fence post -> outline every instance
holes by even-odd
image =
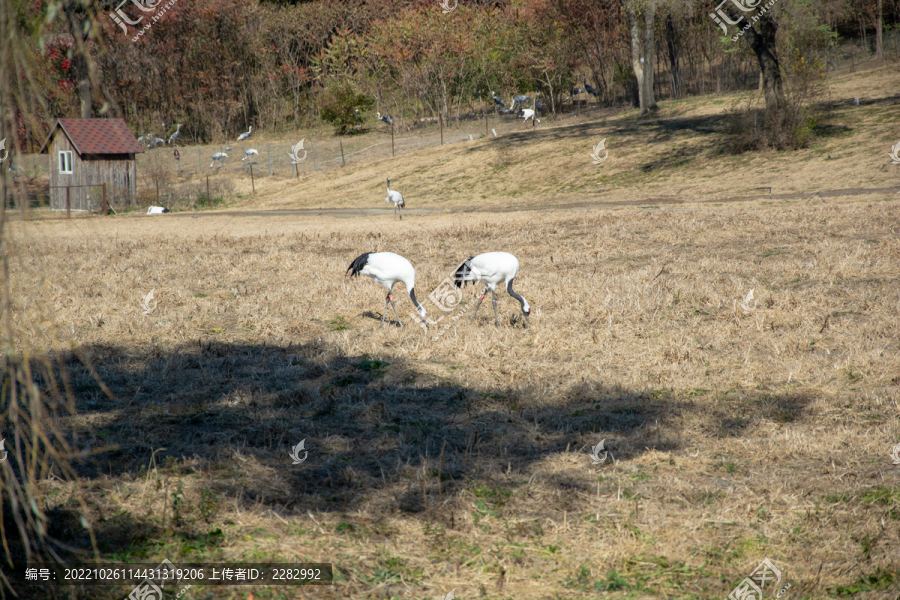
[[[442,113],[439,113],[440,131],[440,144],[443,145],[443,124]]]
[[[252,162],[248,162],[250,163],[248,164],[251,177],[251,183],[253,192],[255,195],[255,184],[253,180]]]
[[[314,166],[314,172],[317,172],[316,159],[315,157],[314,146],[311,140],[310,142],[310,149],[312,153]]]
[[[107,192],[107,184],[104,182],[102,185],[102,199],[103,215],[106,216],[108,215]]]
[[[209,175],[207,175],[206,180],[207,194],[207,198],[206,202],[207,206],[210,206],[211,202],[210,196],[209,181]]]
[[[339,136],[340,149],[341,153],[342,163],[342,167],[346,166],[345,165],[344,154],[342,143],[342,136]]]
[[[71,218],[70,209],[70,186],[66,186],[66,204],[67,218]]]
[[[270,151],[269,142],[267,142],[267,148],[268,168],[268,173],[270,177],[272,176],[271,157]]]
[[[198,148],[198,163],[199,173],[202,173],[202,164],[201,151],[199,145]]]
[[[157,176],[156,181],[156,204],[158,207],[159,203],[159,181]]]
[[[392,152],[392,156],[393,158],[395,154],[394,151],[394,126],[392,121],[391,126],[391,134]]]
[[[485,134],[486,138],[489,132],[488,118],[488,114],[486,110],[485,112],[485,127],[486,129]]]

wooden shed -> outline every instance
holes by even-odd
[[[135,154],[144,152],[144,148],[138,143],[123,119],[86,118],[57,119],[40,151],[41,154],[50,153],[50,210],[67,210],[67,203],[72,211],[89,211],[102,209],[102,183],[106,184],[107,201],[111,207],[126,207],[134,205],[136,192],[136,173]]]

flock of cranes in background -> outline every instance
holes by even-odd
[[[517,118],[523,118],[523,125],[530,119],[535,123],[541,123],[536,114],[545,109],[544,103],[540,99],[537,91],[533,99],[527,95],[520,94],[513,97],[509,109],[503,100],[491,90],[491,96],[499,114],[515,114]],[[176,146],[182,124],[177,124],[176,130],[169,136],[168,141],[151,134],[140,136],[136,141],[148,149],[152,149],[162,145],[170,144]],[[568,98],[584,93],[594,96],[599,100],[599,94],[596,89],[587,83],[586,76],[582,76],[584,89],[576,87],[571,90],[571,94]],[[222,160],[228,157],[227,151],[233,151],[230,142],[226,142],[225,152],[217,152],[212,155],[213,161],[209,167],[223,166]],[[390,191],[390,184],[388,179],[388,195],[387,202],[395,204],[395,213],[404,206],[403,200],[399,193]],[[377,112],[376,118],[390,126],[394,126],[394,120],[390,115]],[[255,148],[244,151],[243,163],[259,153]],[[253,129],[251,125],[247,132],[242,133],[236,140],[242,142],[251,136]],[[358,109],[354,109],[354,118],[361,123],[363,119]],[[528,103],[534,108],[524,108]],[[168,128],[169,124],[165,123],[163,127]],[[399,201],[395,200],[395,194]]]

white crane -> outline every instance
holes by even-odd
[[[225,151],[231,151],[233,150],[231,146],[230,147],[230,142],[227,142],[226,140],[226,144]]]
[[[222,164],[220,161],[224,158],[227,158],[228,155],[222,152],[217,152],[212,155],[213,161],[210,166],[212,169],[218,162],[221,168]]]
[[[389,115],[381,116],[381,115],[378,111],[376,114],[377,119],[382,121],[389,125],[393,125],[393,119]]]
[[[519,301],[525,318],[523,323],[526,328],[531,309],[525,298],[513,290],[512,283],[519,270],[519,262],[515,256],[506,252],[489,252],[472,257],[463,262],[456,271],[453,278],[457,288],[461,287],[470,281],[475,282],[484,282],[486,287],[479,297],[477,304],[470,323],[474,321],[479,307],[488,290],[492,292],[492,302],[495,314],[495,324],[498,328],[497,305],[495,290],[497,284],[504,279],[507,291],[514,298]]]
[[[242,162],[247,160],[251,158],[251,156],[258,155],[259,153],[256,149],[252,148],[249,149],[245,151],[244,152],[245,156],[242,160]]]
[[[237,139],[238,142],[244,141],[246,139],[251,135],[252,131],[252,126],[249,126],[249,131],[241,134]]]
[[[149,144],[151,140],[155,137],[154,134],[150,133],[152,134],[144,135],[140,136],[137,140],[138,143],[143,145],[144,144]]]
[[[150,139],[148,143],[148,147],[151,148],[155,148],[160,145],[165,145],[165,140],[161,138],[157,137],[153,137],[155,138]]]
[[[524,109],[520,110],[517,116],[524,119],[523,121],[523,125],[528,122],[526,120],[531,119],[535,122],[540,123],[540,119],[535,118],[535,111],[532,109]]]
[[[382,252],[378,253],[363,253],[353,261],[347,271],[351,278],[360,274],[368,276],[388,290],[383,314],[381,327],[383,328],[388,304],[392,307],[398,320],[398,324],[402,327],[391,292],[393,285],[399,281],[406,286],[410,299],[423,319],[427,331],[427,313],[424,307],[417,300],[414,293],[415,277],[415,269],[407,259],[397,254],[389,252]]]
[[[169,137],[168,142],[170,144],[171,144],[180,137],[180,130],[181,124],[177,124],[177,128],[175,132]]]
[[[388,177],[387,182],[387,192],[386,203],[394,203],[395,214],[399,214],[399,210],[405,206],[404,200],[402,196],[399,192],[390,189],[390,180]],[[400,220],[402,220],[402,214],[400,214]]]

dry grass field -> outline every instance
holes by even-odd
[[[31,357],[48,352],[65,364],[78,415],[58,417],[77,448],[89,448],[78,465],[80,485],[47,479],[50,532],[86,554],[91,546],[78,521],[77,491],[84,495],[103,560],[154,562],[332,562],[336,578],[333,587],[253,588],[254,598],[441,598],[454,588],[459,599],[722,599],[766,557],[781,570],[787,599],[900,598],[900,466],[892,465],[891,450],[900,440],[900,194],[885,192],[780,200],[776,192],[897,186],[900,176],[884,154],[900,134],[896,75],[878,71],[858,125],[844,107],[830,117],[854,142],[828,137],[799,152],[736,156],[702,153],[722,141],[712,132],[650,150],[638,140],[681,120],[699,128],[703,114],[668,114],[644,124],[626,114],[609,123],[540,132],[507,148],[451,146],[434,178],[469,172],[447,194],[449,206],[547,206],[542,210],[409,213],[399,222],[389,215],[278,215],[202,212],[8,223],[15,324]],[[527,330],[516,301],[498,293],[499,329],[486,302],[473,325],[467,322],[476,290],[467,286],[461,304],[446,314],[427,298],[464,258],[496,249],[514,253],[523,266],[515,284],[533,307]],[[349,263],[364,251],[394,251],[417,267],[416,292],[432,317],[445,319],[426,333],[412,322],[412,304],[399,284],[394,290],[403,325],[379,328],[385,293],[372,280],[345,277]],[[378,208],[385,165],[380,162],[347,174],[320,174],[308,203],[273,185],[235,208],[341,207],[358,196]],[[616,192],[592,196],[613,206],[558,208],[589,169]],[[418,193],[426,189],[428,152],[388,165]],[[246,599],[251,587],[194,586],[183,599]],[[599,168],[589,163],[595,132],[609,138],[610,160]],[[719,202],[758,185],[777,185],[775,198]],[[70,596],[102,600],[125,597],[129,589],[92,587]],[[602,439],[610,451],[604,464],[592,464],[589,451]],[[681,198],[678,205],[640,200],[671,189]],[[303,439],[309,459],[294,466],[288,451]],[[609,128],[630,129],[628,142],[614,147]],[[671,157],[640,179],[651,153]],[[439,208],[443,192],[435,187],[426,206]],[[488,156],[515,153],[505,166]],[[25,597],[48,596],[32,586]],[[519,192],[504,195],[502,181]]]

